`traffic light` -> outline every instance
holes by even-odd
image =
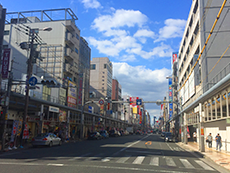
[[[59,87],[59,86],[56,81],[52,80],[43,80],[42,79],[41,84],[46,86],[49,87]]]

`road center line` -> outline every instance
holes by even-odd
[[[146,136],[141,139],[131,144],[126,147],[125,147],[119,151],[113,154],[113,156],[114,156],[127,149],[128,148],[129,148],[134,145],[138,143],[144,139],[148,137],[149,136]]]

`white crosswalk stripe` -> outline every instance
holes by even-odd
[[[206,170],[215,170],[203,162],[199,160],[196,160],[194,161],[198,164]]]
[[[159,166],[159,157],[152,157],[150,161],[150,165]]]
[[[70,159],[68,160],[74,161],[72,160],[77,160],[90,155],[92,153],[86,153],[86,154],[76,157]]]
[[[118,160],[117,159],[117,163],[123,163],[129,159],[131,157],[129,156],[125,157],[123,157]]]
[[[143,161],[145,157],[143,156],[139,156],[134,160],[133,164],[141,164]]]
[[[71,161],[83,159],[87,161],[96,161],[107,162],[126,163],[131,162],[127,161],[133,156],[131,155],[125,155],[125,156],[120,158],[117,160],[115,159],[114,161],[114,157],[103,157],[103,153],[101,153],[97,155],[89,157],[92,153],[86,153],[86,154],[76,157],[69,159]],[[144,161],[146,158],[146,162],[143,164],[147,164],[147,160],[148,162],[149,160],[149,165],[155,166],[159,166],[161,165],[160,161],[163,161],[164,158],[166,163],[168,167],[169,166],[176,167],[177,166],[175,162],[177,159],[174,161],[175,158],[167,157],[158,157],[156,156],[150,157],[150,160],[149,159],[149,157],[143,156],[136,156],[136,157],[132,163],[133,164],[141,165]],[[197,164],[205,170],[208,170],[213,171],[215,170],[204,162],[200,160],[194,160],[193,164],[188,160],[186,159],[179,159],[179,160],[186,169],[201,169],[196,167],[195,166],[194,164]],[[163,165],[165,164],[163,163],[162,163]],[[161,158],[161,160],[159,159]]]
[[[195,167],[186,159],[180,159],[181,163],[186,167],[184,168],[189,168],[194,169]]]
[[[175,168],[176,165],[172,158],[166,157],[165,160],[166,160],[166,164],[169,166],[174,166]]]

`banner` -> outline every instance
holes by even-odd
[[[172,78],[169,78],[169,101],[172,102],[173,101],[173,97],[172,84]],[[171,119],[173,115],[173,103],[169,103],[169,119]]]
[[[68,107],[72,107],[76,108],[77,102],[77,97],[76,95],[77,91],[76,84],[70,81],[68,81],[68,95],[67,99]]]
[[[10,60],[10,53],[11,49],[9,47],[8,49],[4,49],[3,55],[2,66],[2,79],[7,79],[8,77],[9,68]]]

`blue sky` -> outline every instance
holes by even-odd
[[[166,76],[169,76],[171,72],[171,58],[172,52],[178,52],[181,41],[188,16],[192,0],[103,0],[68,0],[64,1],[48,0],[33,1],[25,0],[0,0],[0,2],[8,12],[13,12],[48,9],[71,8],[78,18],[76,24],[81,31],[81,35],[87,40],[91,49],[91,57],[108,57],[113,63],[113,75],[119,82],[122,86],[122,92],[131,96],[137,96],[141,98],[145,101],[151,101],[162,100],[168,90]],[[160,107],[153,104],[145,104],[146,108],[150,113],[151,116],[160,116]]]

